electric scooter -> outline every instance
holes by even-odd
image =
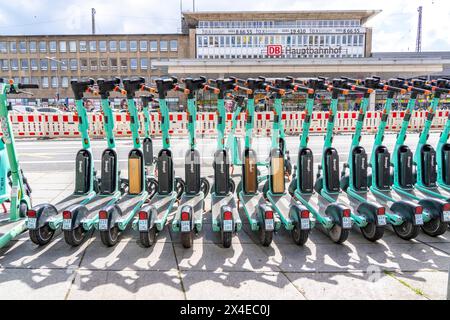
[[[121,93],[126,94],[127,100],[128,111],[130,118],[130,127],[132,134],[133,148],[128,155],[128,188],[127,193],[122,196],[119,201],[113,203],[105,206],[98,212],[99,221],[98,226],[103,244],[108,247],[113,246],[119,241],[120,235],[132,221],[136,214],[139,212],[145,201],[153,196],[148,190],[151,190],[147,182],[144,164],[144,154],[142,150],[139,134],[139,122],[137,109],[134,100],[135,94],[145,82],[145,78],[134,78],[132,79],[124,79],[123,82],[124,89]]]
[[[86,235],[96,227],[99,222],[98,210],[106,206],[110,206],[116,203],[125,191],[126,186],[126,182],[120,179],[120,173],[118,165],[118,159],[113,130],[114,128],[114,116],[109,103],[109,98],[110,92],[114,92],[121,91],[120,84],[120,77],[108,80],[102,79],[97,79],[98,91],[94,91],[94,94],[99,94],[101,98],[101,103],[104,120],[104,126],[108,147],[103,151],[101,161],[101,176],[99,182],[99,191],[97,195],[88,202],[81,204],[76,204],[65,209],[63,213],[63,223],[62,228],[66,243],[72,246],[77,246],[82,243]]]
[[[157,233],[161,232],[166,224],[168,216],[172,211],[175,201],[180,199],[185,187],[184,182],[181,178],[175,177],[175,173],[173,160],[173,156],[170,144],[170,136],[169,132],[170,128],[169,109],[166,101],[167,93],[172,90],[184,92],[177,84],[177,79],[173,77],[172,78],[156,79],[156,88],[142,84],[139,90],[153,93],[157,93],[159,98],[160,113],[162,134],[163,147],[159,152],[156,160],[157,176],[156,191],[155,195],[151,198],[149,203],[142,207],[137,218],[133,223],[133,229],[139,232],[140,243],[145,247],[150,247],[155,243],[156,239]]]
[[[8,94],[18,94],[22,93],[31,94],[22,90],[25,89],[37,89],[39,86],[32,84],[15,84],[12,80],[7,83],[0,79],[0,116],[1,130],[3,134],[1,141],[3,148],[1,157],[2,185],[3,196],[1,201],[10,200],[10,210],[0,215],[0,248],[4,247],[11,241],[27,229],[27,225],[32,225],[33,221],[26,221],[27,210],[31,207],[31,189],[20,167],[15,147],[15,141],[11,121],[9,117],[9,112],[11,109],[8,104],[7,97]],[[8,175],[12,181],[10,187],[8,184]],[[5,192],[10,192],[8,197]]]
[[[81,135],[82,145],[82,149],[77,152],[75,160],[75,191],[69,196],[55,204],[46,203],[35,206],[28,211],[28,226],[30,238],[33,243],[41,246],[49,243],[56,231],[63,227],[66,240],[71,240],[75,243],[83,233],[82,228],[72,228],[71,217],[72,212],[66,210],[75,205],[85,205],[93,200],[99,190],[98,181],[94,169],[94,163],[88,130],[89,126],[87,114],[86,110],[83,104],[83,99],[84,93],[94,93],[93,86],[95,83],[93,79],[82,81],[75,80],[71,81],[71,87],[74,93],[76,107],[78,118],[78,128]],[[80,218],[83,214],[77,215]],[[76,220],[76,225],[80,222]]]
[[[142,104],[142,110],[144,118],[144,134],[145,134],[142,145],[143,145],[144,160],[144,164],[146,172],[147,177],[154,177],[154,167],[156,160],[153,153],[153,142],[150,135],[150,116],[149,109],[150,105],[154,100],[154,95],[150,94],[148,95],[142,95],[140,96]]]
[[[311,212],[315,219],[315,224],[336,243],[342,243],[346,241],[351,227],[351,209],[346,205],[336,201],[330,197],[325,197],[322,189],[326,189],[331,194],[340,192],[339,183],[339,157],[336,149],[332,148],[332,138],[335,118],[337,109],[339,94],[348,95],[348,90],[340,88],[341,80],[334,81],[334,85],[327,85],[324,78],[317,78],[315,79],[309,79],[305,84],[301,81],[296,81],[297,85],[296,91],[306,92],[307,96],[305,112],[300,139],[297,164],[295,168],[296,173],[291,183],[290,193],[298,200]],[[312,115],[316,94],[319,90],[326,90],[331,92],[331,105],[328,117],[327,129],[322,154],[321,166],[319,166],[316,183],[314,184],[313,172],[314,160],[313,152],[308,146]],[[322,178],[320,172],[322,168],[326,172]],[[317,185],[324,185],[318,188]]]
[[[192,247],[194,235],[202,231],[203,217],[203,213],[205,209],[205,199],[209,192],[210,185],[207,179],[201,176],[201,170],[200,163],[201,159],[199,151],[196,148],[196,126],[197,114],[195,96],[197,91],[204,88],[206,84],[206,78],[201,77],[199,78],[187,78],[182,80],[185,86],[184,92],[187,96],[187,109],[189,140],[190,147],[185,156],[185,186],[184,191],[178,206],[178,210],[172,222],[172,230],[175,232],[181,232],[181,241],[184,248],[188,248]]]
[[[294,242],[298,245],[304,245],[309,237],[309,233],[313,226],[310,221],[309,217],[310,213],[308,209],[299,202],[288,193],[285,186],[287,152],[286,148],[284,126],[282,120],[282,99],[292,88],[293,80],[289,78],[279,79],[275,79],[273,84],[268,82],[265,78],[259,77],[263,82],[263,87],[266,92],[270,94],[274,94],[274,101],[273,105],[274,119],[272,123],[272,137],[271,148],[267,165],[269,173],[260,180],[266,180],[262,190],[265,199],[269,202],[276,213],[276,217],[280,224],[279,229],[282,224],[286,231],[290,231]]]
[[[448,141],[450,134],[450,111],[446,122],[443,130],[440,135],[436,150],[437,177],[437,183],[440,188],[450,191],[450,144]],[[450,78],[443,78],[445,79],[440,79],[434,82],[434,86],[443,87],[450,89]]]
[[[10,194],[11,190],[10,183],[8,183],[9,178],[10,174],[10,169],[7,151],[4,142],[0,138],[0,203],[2,206],[5,214],[8,211],[4,203],[10,201]]]

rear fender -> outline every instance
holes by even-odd
[[[331,203],[325,210],[325,214],[332,219],[333,224],[337,224],[342,227],[343,227],[343,214],[344,210],[348,209],[350,209],[345,206],[339,203]]]
[[[37,229],[44,226],[49,223],[50,220],[54,217],[58,215],[58,211],[56,207],[51,204],[47,203],[45,204],[41,204],[36,206],[31,209],[32,210],[36,211],[36,229]]]
[[[406,221],[411,222],[415,224],[415,215],[417,208],[423,207],[419,204],[417,204],[410,201],[401,200],[396,202],[390,207],[390,211],[391,211],[400,216]]]

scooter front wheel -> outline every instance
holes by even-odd
[[[85,233],[84,229],[81,225],[76,228],[72,230],[64,230],[64,238],[66,243],[71,246],[75,247],[80,245],[83,241],[85,237]]]
[[[29,230],[29,234],[31,241],[37,245],[42,246],[48,244],[54,236],[55,230],[51,229],[49,225],[50,224],[45,224],[45,225],[37,229],[33,230]]]
[[[440,217],[436,217],[438,218],[434,218],[427,222],[422,225],[421,227],[424,233],[430,236],[435,237],[439,236],[443,234],[447,231],[448,225],[448,224],[441,221]]]
[[[408,240],[414,239],[419,234],[420,228],[419,226],[415,225],[412,222],[406,221],[400,225],[396,226],[394,225],[393,227],[394,231],[401,239]]]
[[[349,229],[345,229],[340,226],[337,224],[335,224],[329,231],[329,235],[333,242],[340,244],[344,242],[348,239],[349,233]]]
[[[377,226],[375,223],[368,223],[365,227],[361,227],[360,229],[364,238],[372,242],[378,241],[379,240],[383,237],[385,228],[381,226]]]
[[[230,248],[232,243],[232,232],[222,232],[221,235],[222,244],[224,248]]]
[[[140,232],[139,235],[141,244],[145,247],[148,248],[152,246],[153,246],[156,241],[156,229],[157,228],[153,227],[146,232]]]
[[[101,240],[104,245],[108,247],[111,247],[118,243],[119,237],[119,230],[118,226],[115,226],[105,231],[100,231]]]
[[[188,249],[192,247],[193,245],[193,240],[194,234],[193,236],[193,231],[189,232],[182,232],[180,236],[181,240],[181,242],[184,248]]]
[[[291,235],[295,244],[302,246],[305,244],[308,239],[309,235],[309,230],[301,230],[297,224],[296,224],[291,232]]]

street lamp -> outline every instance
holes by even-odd
[[[59,70],[60,66],[59,65],[56,69],[57,85],[57,107],[59,102],[60,96],[59,87],[60,83],[59,74]],[[53,61],[59,64],[60,65],[65,65],[65,62],[57,59],[54,57],[48,57],[47,55],[46,59]],[[51,69],[51,66],[50,67]]]

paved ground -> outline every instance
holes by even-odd
[[[211,231],[209,211],[205,216],[205,231],[196,238],[193,249],[187,251],[181,247],[179,236],[167,230],[160,234],[156,245],[150,249],[140,247],[135,233],[131,231],[126,232],[121,242],[114,248],[104,248],[97,234],[93,234],[80,248],[69,248],[60,236],[46,247],[38,248],[24,235],[0,252],[0,299],[26,298],[73,299],[213,299],[394,299],[446,299],[448,270],[450,263],[450,232],[436,239],[422,234],[415,240],[408,242],[398,238],[389,229],[380,243],[368,243],[355,229],[345,245],[335,245],[318,230],[313,230],[309,240],[304,247],[295,246],[285,230],[277,234],[271,247],[263,249],[247,225],[233,240],[232,249],[221,249],[218,235]],[[73,191],[73,158],[80,141],[40,141],[30,140],[18,142],[19,156],[33,189],[33,204],[61,199]],[[203,175],[212,176],[211,164],[215,141],[206,139],[198,142],[205,159]],[[186,140],[174,140],[177,174],[182,175],[182,161],[186,144]],[[343,162],[348,151],[349,136],[338,136],[335,141]],[[126,168],[125,158],[130,145],[129,140],[120,140],[119,153],[121,167]],[[319,157],[323,138],[319,136],[311,138],[314,154]],[[268,143],[267,139],[257,142],[261,160],[267,155]],[[94,155],[99,160],[104,141],[93,141]],[[298,138],[288,138],[288,147],[296,151]],[[395,141],[395,135],[386,136],[386,143],[390,148]],[[373,135],[363,138],[363,145],[369,146],[373,141]],[[411,135],[411,145],[417,141],[416,135]],[[438,135],[432,134],[431,141],[436,141]],[[156,149],[162,144],[157,140]]]

